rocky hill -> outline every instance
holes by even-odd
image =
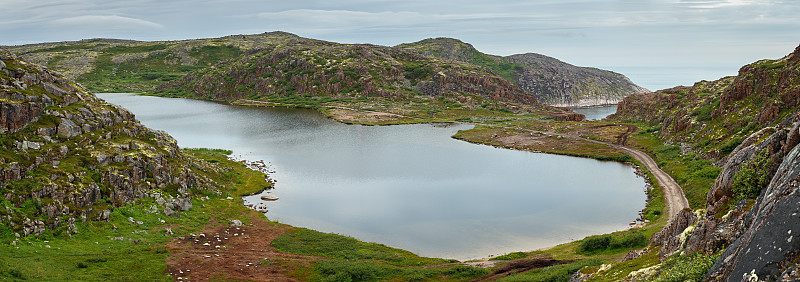
[[[113,39],[91,39],[76,41],[45,43],[3,47],[26,60],[60,72],[68,78],[78,82],[95,92],[148,92],[165,82],[178,79],[192,71],[212,66],[222,61],[238,57],[250,51],[285,42],[300,40],[298,36],[283,32],[271,32],[254,35],[235,35],[218,38],[150,42]]]
[[[680,87],[647,94],[636,94],[619,103],[619,109],[614,119],[662,124],[659,134],[665,140],[681,144],[685,154],[694,151],[716,160],[721,172],[708,193],[705,209],[682,211],[680,217],[651,238],[651,251],[658,250],[660,258],[679,257],[683,254],[699,254],[719,257],[706,273],[706,279],[717,281],[795,281],[800,278],[800,242],[793,239],[800,223],[797,219],[799,197],[797,192],[800,179],[800,91],[800,45],[792,54],[777,60],[764,60],[742,67],[738,75],[712,82],[702,81],[691,87]],[[646,279],[657,267],[632,273],[630,279]]]
[[[479,51],[469,44],[456,39],[448,38],[432,38],[417,42],[398,45],[397,48],[411,50],[421,54],[465,62],[487,67],[526,91],[536,96],[538,100],[544,103],[556,106],[586,106],[610,104],[615,104],[628,95],[636,93],[649,92],[647,89],[637,86],[624,75],[600,69],[574,66],[544,55],[532,53],[512,55],[504,57],[485,54]]]
[[[235,60],[288,44],[327,44],[329,49],[336,44],[308,39],[284,32],[270,32],[256,35],[236,35],[217,38],[151,42],[111,39],[92,39],[77,41],[45,43],[3,47],[27,60],[53,69],[97,92],[150,92],[165,83],[177,80],[190,73],[206,69],[224,61]],[[399,45],[395,51],[390,47],[363,45],[359,47],[397,55],[404,51],[450,60],[450,63],[439,63],[442,67],[458,65],[463,68],[476,70],[477,74],[502,77],[545,103],[560,106],[589,105],[614,103],[630,94],[647,90],[635,85],[622,75],[600,69],[576,67],[546,56],[535,54],[526,54],[502,57],[483,54],[468,44],[454,39],[440,38]],[[421,57],[404,54],[410,61],[419,61]],[[426,84],[415,90],[431,86]],[[451,71],[444,74],[458,74]],[[360,58],[368,61],[373,58]],[[395,78],[380,79],[389,81]],[[488,82],[474,81],[479,84]],[[362,55],[356,52],[350,55]],[[501,84],[500,88],[509,88]],[[456,87],[453,91],[462,91]]]
[[[219,171],[219,167],[188,155],[178,148],[176,141],[164,132],[151,130],[140,124],[129,111],[97,98],[85,88],[54,71],[27,61],[0,48],[0,158],[0,224],[0,241],[31,235],[39,235],[47,231],[72,234],[76,232],[75,221],[107,220],[112,210],[141,198],[154,197],[157,203],[153,211],[176,216],[192,207],[190,196],[201,192],[218,193],[221,188],[211,179],[206,176]]]
[[[245,56],[224,62],[213,67],[195,71],[178,80],[166,83],[158,88],[158,93],[176,93],[181,96],[233,100],[245,98],[258,100],[263,99],[267,100],[290,96],[340,98],[373,98],[404,101],[414,97],[442,97],[462,104],[479,105],[487,100],[514,103],[535,106],[539,104],[535,97],[493,73],[487,68],[457,61],[437,59],[396,48],[364,44],[351,45],[308,39],[300,39],[272,46],[266,46]]]
[[[800,54],[796,49],[792,54],[778,60],[762,60],[742,67],[737,76],[724,78],[714,81],[701,81],[690,87],[677,87],[650,93],[635,94],[620,102],[617,112],[612,119],[619,121],[642,121],[660,125],[659,135],[669,143],[681,144],[684,152],[697,152],[708,158],[719,159],[728,155],[747,137],[765,127],[775,126],[800,109],[800,72],[799,68]]]

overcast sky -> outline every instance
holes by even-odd
[[[116,38],[142,40],[171,40],[214,37],[236,34],[250,34],[280,30],[306,37],[345,43],[368,43],[391,46],[432,37],[454,37],[469,43],[485,53],[504,55],[533,52],[547,55],[575,65],[597,67],[623,73],[639,85],[654,90],[737,74],[739,66],[764,58],[781,58],[800,44],[800,0],[622,0],[612,1],[590,0],[443,0],[368,0],[325,1],[303,0],[277,1],[245,0],[147,0],[118,1],[102,0],[0,0],[0,45],[9,45],[94,38]]]

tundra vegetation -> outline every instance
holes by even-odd
[[[340,121],[364,125],[434,122],[463,122],[477,125],[454,136],[465,141],[515,149],[625,162],[638,166],[651,185],[647,207],[641,214],[646,223],[624,231],[592,236],[546,249],[500,255],[491,269],[480,269],[444,259],[425,258],[386,246],[266,221],[262,215],[241,205],[241,196],[267,188],[264,175],[226,157],[224,150],[178,149],[167,135],[143,128],[121,110],[96,100],[85,88],[14,56],[4,54],[0,78],[4,85],[2,105],[28,109],[37,116],[6,128],[0,137],[4,173],[30,167],[26,175],[4,182],[3,216],[9,221],[0,228],[1,276],[11,279],[54,280],[79,279],[172,280],[176,274],[167,262],[191,249],[175,243],[197,233],[229,226],[231,219],[275,233],[271,246],[278,252],[300,255],[301,259],[264,259],[262,264],[294,279],[351,281],[496,279],[535,281],[567,281],[573,275],[596,281],[631,279],[678,281],[740,274],[740,267],[718,259],[760,241],[737,240],[741,234],[776,234],[765,225],[735,225],[749,218],[767,218],[760,201],[782,193],[763,193],[786,188],[797,154],[790,154],[799,141],[797,126],[800,107],[800,48],[782,59],[758,61],[742,68],[738,76],[630,96],[620,102],[618,113],[604,121],[588,122],[575,113],[543,104],[513,82],[521,81],[511,72],[523,68],[525,58],[510,61],[479,55],[467,49],[456,58],[446,57],[440,49],[408,45],[405,49],[367,45],[348,45],[305,39],[283,33],[164,43],[99,40],[16,47],[14,51],[33,61],[57,68],[95,90],[145,92],[151,95],[205,99],[245,105],[313,108]],[[692,208],[668,223],[664,196],[652,174],[618,147],[624,145],[646,152],[682,186]],[[100,197],[88,206],[66,205],[69,212],[60,218],[42,211],[65,205],[46,197],[28,196],[51,193],[43,187],[85,188],[96,182]],[[112,197],[111,173],[130,169],[145,176],[134,187],[148,192],[137,197]],[[167,179],[156,161],[183,168],[200,184],[187,189],[180,181]],[[191,205],[176,218],[151,209],[163,206],[153,192]],[[767,270],[782,272],[792,265],[797,256],[787,252],[779,258],[782,268]],[[712,227],[730,225],[740,228],[724,237],[703,236],[720,232]],[[65,157],[59,155],[58,142],[67,142]],[[142,159],[141,171],[124,165]],[[119,158],[113,155],[120,150],[134,150]],[[748,263],[762,263],[760,258],[744,260]],[[82,124],[73,129],[71,118]],[[46,224],[56,228],[37,228]]]

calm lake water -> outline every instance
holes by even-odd
[[[472,128],[465,125],[438,127],[429,125],[375,126],[344,125],[309,110],[237,107],[204,101],[119,94],[98,94],[101,98],[129,109],[147,126],[168,131],[184,147],[228,148],[243,159],[270,161],[277,184],[272,193],[281,198],[268,204],[267,218],[296,226],[337,233],[408,250],[424,256],[469,259],[546,247],[590,235],[624,229],[645,205],[644,180],[635,176],[633,168],[618,163],[501,149],[459,141],[449,137],[458,131]],[[252,202],[260,200],[255,196],[245,199]]]
[[[610,115],[615,113],[617,109],[617,105],[608,105],[610,106],[592,107],[588,107],[572,108],[573,111],[577,113],[584,114],[587,120],[600,120]]]

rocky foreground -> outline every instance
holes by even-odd
[[[142,198],[154,197],[158,203],[153,209],[171,216],[178,216],[191,208],[190,196],[201,191],[217,192],[220,188],[214,181],[196,172],[201,171],[214,172],[220,169],[214,165],[189,156],[178,147],[175,140],[164,132],[152,130],[139,123],[130,111],[97,98],[85,88],[46,68],[29,63],[6,51],[0,49],[0,167],[0,181],[3,208],[0,208],[0,223],[9,227],[16,237],[42,234],[46,231],[76,233],[75,221],[107,220],[112,209]]]
[[[661,138],[680,144],[684,155],[691,154],[717,160],[721,172],[708,193],[705,207],[693,211],[688,209],[682,210],[677,219],[651,238],[651,247],[660,247],[658,256],[662,259],[685,253],[719,254],[719,257],[707,273],[705,279],[716,281],[794,281],[800,278],[800,242],[794,238],[800,225],[800,188],[800,108],[800,45],[792,54],[777,60],[763,60],[744,67],[740,70],[739,75],[712,82],[702,81],[691,87],[680,87],[649,94],[635,95],[620,103],[616,119],[634,119],[661,123]],[[646,279],[647,275],[640,273],[630,279]]]

